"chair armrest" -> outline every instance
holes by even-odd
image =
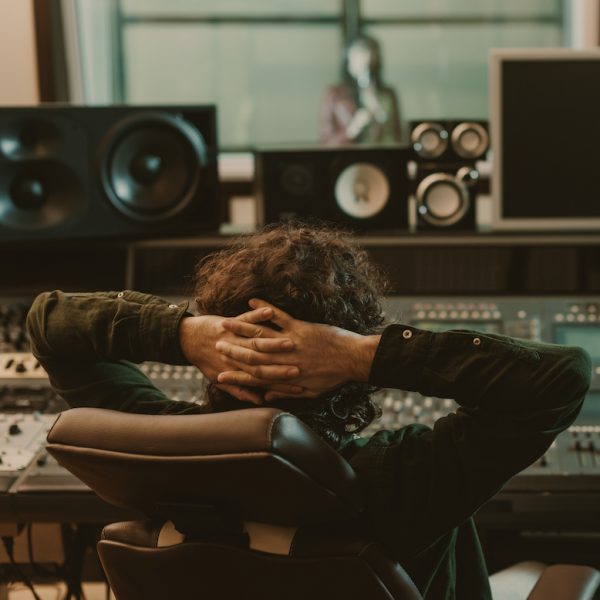
[[[590,567],[574,565],[554,565],[546,568],[526,600],[592,600],[597,589],[600,584],[600,572]]]
[[[547,565],[545,563],[534,561],[522,561],[494,574],[489,577],[493,600],[525,600],[536,584]]]

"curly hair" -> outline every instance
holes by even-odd
[[[240,238],[229,247],[200,261],[195,274],[196,304],[200,313],[234,316],[247,311],[249,298],[261,298],[302,320],[333,325],[364,335],[379,332],[384,320],[380,299],[385,289],[385,281],[381,273],[370,261],[367,255],[346,232],[321,225],[292,222],[286,222],[265,227],[261,232]],[[361,431],[381,413],[370,397],[376,389],[367,384],[351,383],[316,399],[289,398],[275,401],[271,405],[293,413],[331,445],[338,448],[349,434]],[[240,409],[248,406],[213,386],[208,385],[209,410],[218,411]]]

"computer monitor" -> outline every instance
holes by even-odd
[[[494,204],[493,228],[500,230],[600,230],[600,50],[578,51],[567,49],[511,49],[492,51],[490,69],[491,132],[493,156],[492,189]]]

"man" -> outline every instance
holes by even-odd
[[[471,516],[475,510],[494,495],[506,481],[540,457],[558,434],[571,424],[579,412],[590,381],[590,360],[584,350],[468,331],[434,333],[395,323],[384,328],[380,303],[381,279],[364,252],[345,234],[323,228],[281,224],[242,239],[198,265],[196,303],[202,315],[192,316],[181,306],[135,292],[84,294],[49,293],[38,296],[27,319],[33,351],[49,374],[52,385],[73,406],[97,406],[134,412],[170,414],[207,411],[206,407],[168,400],[132,363],[147,360],[196,365],[210,381],[208,410],[229,410],[267,401],[295,413],[341,453],[355,469],[366,495],[363,524],[404,567],[426,599],[491,598],[486,568]],[[437,421],[433,429],[417,424],[397,430],[382,431],[367,439],[357,435],[377,414],[369,394],[374,386],[396,388],[457,400],[460,410]]]

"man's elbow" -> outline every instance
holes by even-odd
[[[590,356],[586,350],[582,348],[573,346],[566,348],[566,354],[564,368],[565,385],[571,393],[573,400],[582,400],[589,390],[591,382],[592,372],[592,364]]]
[[[49,308],[49,304],[54,293],[52,292],[43,292],[36,297],[31,306],[26,319],[26,330],[29,337],[32,353],[38,357],[42,354],[45,346],[46,315]]]

